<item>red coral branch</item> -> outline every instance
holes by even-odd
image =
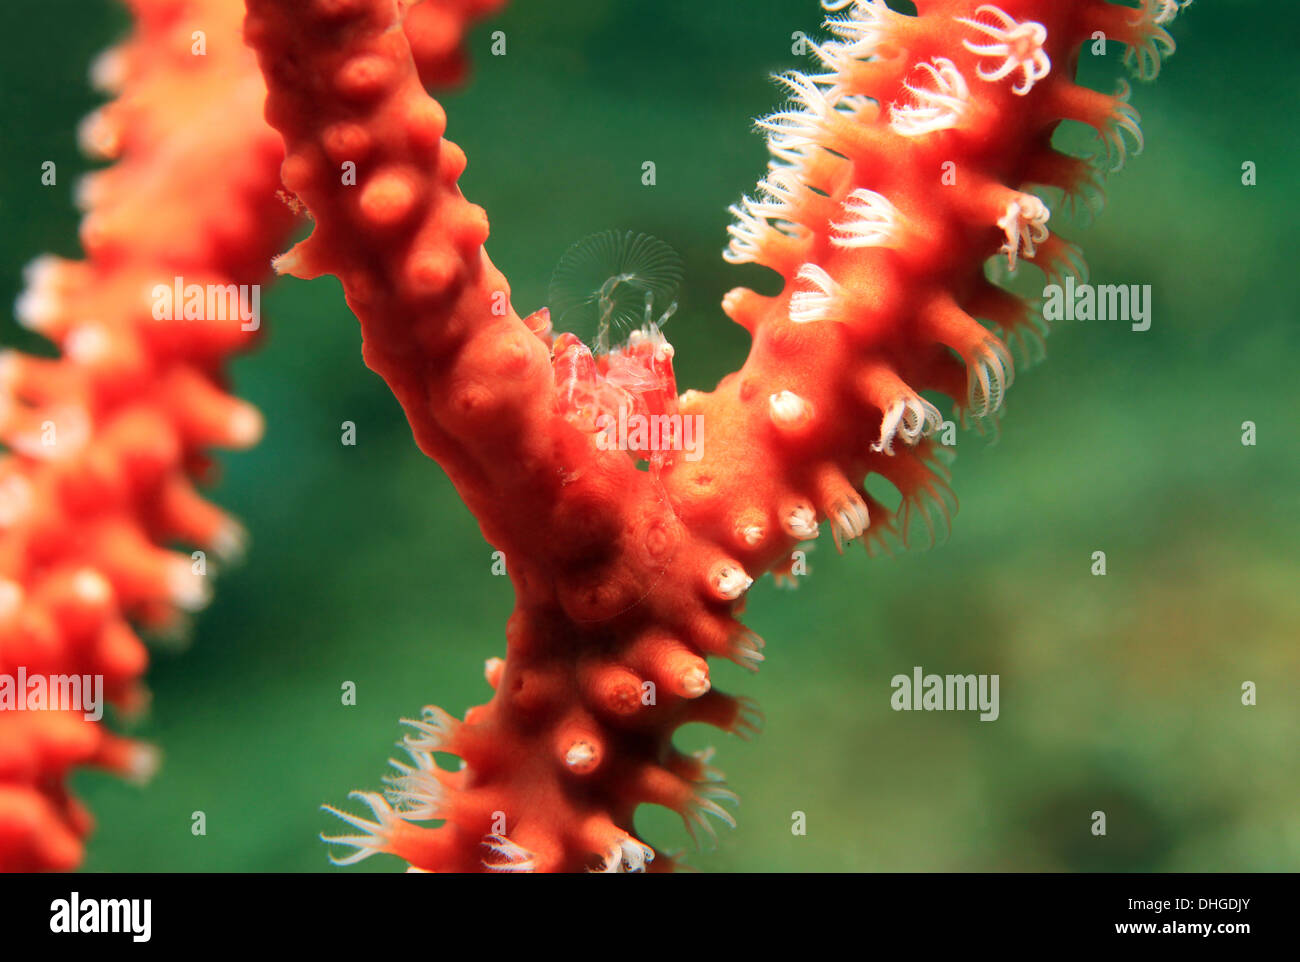
[[[62,355],[53,361],[9,352],[0,355],[0,441],[10,452],[0,460],[0,870],[67,869],[79,864],[90,819],[65,790],[65,774],[76,765],[96,765],[141,778],[156,764],[152,749],[120,738],[80,711],[51,710],[53,680],[77,678],[84,703],[102,677],[103,695],[127,712],[142,702],[146,652],[134,629],[170,630],[207,599],[208,561],[166,549],[185,542],[226,560],[239,553],[245,537],[239,525],[195,490],[212,475],[208,448],[250,446],[262,434],[260,412],[227,393],[226,360],[256,343],[261,318],[242,316],[294,221],[280,186],[281,140],[263,120],[264,83],[242,35],[243,4],[237,0],[129,0],[136,27],[129,41],[103,55],[93,70],[98,83],[118,99],[88,118],[80,133],[88,154],[117,162],[82,182],[84,262],[42,257],[29,267],[18,320],[53,341]],[[404,24],[426,83],[458,80],[466,66],[460,44],[470,21],[499,5],[500,0],[423,0]],[[38,687],[48,695],[40,706],[32,699]]]
[[[302,278],[336,273],[361,324],[367,364],[385,378],[404,407],[421,449],[443,465],[492,544],[505,551],[518,602],[507,629],[507,660],[487,665],[495,696],[460,721],[430,707],[405,741],[413,763],[400,766],[387,797],[360,792],[374,819],[338,813],[362,832],[334,840],[356,848],[345,862],[387,851],[424,870],[638,870],[655,856],[633,831],[633,811],[644,802],[675,809],[694,835],[733,818],[720,803],[734,799],[704,758],[676,751],[671,736],[681,723],[698,720],[741,735],[757,727],[754,706],[711,689],[706,658],[719,655],[756,668],[763,644],[734,618],[753,577],[779,566],[827,519],[838,545],[861,537],[875,544],[946,525],[952,502],[931,435],[942,418],[922,391],[948,395],[977,424],[996,416],[1014,368],[1007,341],[1032,344],[1038,336],[1030,305],[985,279],[987,260],[1028,261],[1052,276],[1082,269],[1075,249],[1048,232],[1048,207],[1025,187],[1036,183],[1075,197],[1093,188],[1093,166],[1053,151],[1049,138],[1062,118],[1092,123],[1110,160],[1141,134],[1125,96],[1098,95],[1071,82],[1078,50],[1099,29],[1130,45],[1145,74],[1173,47],[1164,28],[1172,3],[1124,9],[1100,0],[921,1],[915,18],[892,11],[880,0],[832,0],[831,40],[814,47],[824,73],[786,75],[792,104],[763,122],[775,158],[757,196],[737,206],[728,260],[763,263],[786,281],[775,298],[737,288],[722,306],[755,340],[746,364],[711,393],[655,398],[630,385],[672,386],[671,349],[652,324],[612,354],[595,357],[570,334],[553,339],[544,311],[522,321],[510,306],[508,285],[484,253],[487,219],[456,187],[466,158],[444,135],[443,110],[421,90],[394,0],[250,0],[246,30],[268,80],[268,119],[286,138],[285,180],[314,214],[317,230],[278,265]],[[629,454],[602,443],[602,417],[630,404],[701,421],[706,435],[700,460],[658,456],[644,473]],[[902,496],[894,513],[865,492],[863,478],[882,475]],[[459,771],[438,769],[436,751],[461,757]],[[339,175],[355,164],[355,188]]]
[[[227,0],[134,0],[135,30],[129,41],[101,56],[94,75],[119,98],[86,120],[82,143],[91,154],[117,162],[83,181],[82,262],[43,257],[30,265],[18,320],[57,344],[62,356],[52,361],[6,352],[0,394],[0,440],[11,452],[0,461],[0,669],[10,682],[10,698],[0,700],[0,870],[67,869],[77,865],[90,818],[65,791],[64,776],[72,766],[91,764],[143,778],[155,764],[151,749],[119,738],[78,710],[28,710],[33,689],[16,690],[21,675],[43,687],[59,675],[84,679],[83,703],[100,675],[105,697],[127,711],[142,701],[146,651],[131,625],[174,631],[183,612],[199,608],[208,597],[206,560],[166,549],[182,541],[226,559],[239,553],[244,538],[240,526],[197,492],[195,485],[211,474],[207,451],[211,446],[245,447],[259,440],[263,420],[256,409],[226,392],[225,360],[255,343],[255,319],[244,318],[228,289],[260,282],[268,258],[286,237],[293,216],[276,197],[282,146],[258,114],[265,93],[239,35],[238,10]],[[164,320],[159,288],[171,295],[179,277],[182,288],[219,289],[225,311],[208,313],[206,304],[185,318],[183,302]]]

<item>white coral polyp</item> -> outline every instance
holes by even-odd
[[[751,208],[754,202],[748,197],[743,197],[741,205],[731,205],[728,210],[737,221],[727,227],[727,231],[731,238],[723,255],[725,261],[734,264],[757,262],[762,255],[763,238],[769,226],[765,220],[752,212]]]
[[[935,58],[931,63],[919,63],[918,67],[926,72],[935,87],[915,87],[905,82],[904,87],[911,93],[916,103],[900,105],[896,103],[890,106],[891,128],[903,136],[913,137],[957,127],[969,106],[970,92],[964,77],[949,58]]]
[[[391,836],[401,818],[380,795],[368,792],[351,792],[349,797],[363,801],[370,807],[375,817],[374,821],[348,813],[327,805],[322,807],[366,834],[343,836],[320,836],[326,843],[350,846],[357,850],[344,858],[335,858],[331,853],[330,858],[335,865],[344,866],[354,864],[376,854],[391,853]]]
[[[1175,19],[1178,12],[1190,5],[1191,0],[1143,0],[1133,24],[1141,32],[1124,56],[1124,63],[1144,80],[1152,80],[1158,75],[1163,59],[1174,53],[1176,46],[1172,37],[1164,27]]]
[[[773,219],[789,223],[797,223],[797,213],[801,207],[801,201],[808,192],[801,179],[801,171],[791,167],[780,165],[773,165],[769,170],[767,177],[758,183],[758,188],[764,196],[762,200],[751,202],[749,207],[750,213],[760,218]]]
[[[57,316],[60,307],[59,282],[64,262],[53,255],[42,255],[28,263],[23,269],[25,288],[15,301],[14,314],[19,324],[31,330],[40,331],[47,327]]]
[[[1180,11],[1190,6],[1192,0],[1146,0],[1144,7],[1151,11],[1153,23],[1161,25],[1172,22]]]
[[[737,220],[726,229],[731,239],[723,254],[724,261],[734,264],[762,262],[764,245],[773,234],[791,238],[797,237],[799,226],[780,218],[770,220],[763,211],[770,208],[770,204],[745,196],[740,205],[731,205],[728,210]]]
[[[735,829],[736,823],[734,816],[720,805],[718,801],[727,801],[738,805],[739,799],[735,794],[720,783],[704,785],[691,800],[682,814],[683,822],[692,839],[700,849],[716,845],[716,829],[707,816],[714,818],[731,828]]]
[[[757,122],[759,128],[768,132],[769,147],[774,151],[796,149],[820,144],[826,138],[827,124],[834,114],[835,102],[819,88],[816,79],[795,71],[777,76],[779,81],[789,87],[797,108],[779,111]]]
[[[982,65],[976,68],[979,78],[989,82],[997,82],[1021,70],[1024,78],[1011,89],[1018,95],[1028,94],[1036,82],[1047,77],[1051,69],[1051,61],[1043,48],[1047,39],[1047,30],[1042,24],[1034,21],[1019,22],[996,6],[985,4],[977,8],[976,16],[987,14],[998,22],[993,24],[970,18],[955,18],[961,23],[979,31],[992,39],[993,43],[973,43],[967,39],[962,42],[966,49],[983,57],[1001,58],[1001,63],[990,73]]]
[[[603,858],[601,873],[643,873],[656,856],[653,849],[630,836],[625,836],[610,848]]]
[[[1008,350],[999,340],[990,335],[976,352],[974,358],[969,362],[968,409],[970,414],[977,418],[984,418],[996,412],[1001,406],[1006,390],[1014,381],[1014,363]]]
[[[415,764],[408,765],[393,759],[388,761],[400,774],[384,778],[390,787],[385,793],[388,799],[401,813],[402,817],[413,820],[440,819],[445,790],[437,775],[438,769],[436,762],[431,754],[404,746]]]
[[[876,192],[859,187],[850,193],[843,205],[845,213],[850,215],[848,219],[831,224],[831,241],[833,245],[843,248],[885,247],[894,246],[897,240],[901,217],[898,211],[887,198]]]
[[[792,105],[757,122],[756,127],[767,132],[768,147],[771,153],[783,159],[795,158],[791,166],[799,166],[805,150],[822,146],[834,139],[834,124],[842,120],[852,120],[874,104],[873,98],[861,95],[844,95],[838,75],[808,75],[798,71],[789,71],[774,78],[790,89]]]
[[[1135,108],[1128,102],[1131,95],[1131,88],[1127,81],[1121,80],[1118,86],[1113,110],[1104,128],[1098,131],[1098,137],[1102,144],[1107,161],[1111,163],[1110,172],[1117,172],[1124,166],[1129,154],[1125,133],[1133,142],[1132,155],[1140,155],[1144,148],[1144,138],[1140,126],[1140,116]]]
[[[488,850],[488,855],[481,860],[486,869],[495,872],[528,873],[536,871],[536,863],[534,854],[502,835],[492,834],[483,837],[481,845]]]
[[[426,706],[423,710],[421,720],[402,719],[401,723],[416,729],[419,735],[407,735],[404,740],[404,744],[408,749],[418,752],[431,752],[443,750],[461,723],[446,712],[435,706]]]
[[[856,58],[851,51],[850,45],[831,40],[820,44],[809,41],[809,46],[815,56],[829,72],[821,74],[810,75],[810,79],[825,87],[828,99],[832,102],[837,102],[846,92],[846,80],[852,65]]]
[[[784,530],[792,536],[802,540],[817,538],[818,526],[815,513],[811,506],[804,504],[798,504],[790,507],[786,513],[782,523]]]
[[[1046,225],[1050,217],[1050,211],[1040,199],[1030,194],[1019,194],[1013,200],[1009,201],[1004,214],[997,222],[997,226],[1005,231],[1006,241],[998,252],[1007,255],[1009,269],[1015,270],[1018,257],[1034,258],[1038,244],[1045,242],[1050,233]]]
[[[936,431],[942,424],[942,416],[935,406],[918,395],[898,399],[883,413],[879,441],[872,444],[872,450],[892,456],[894,452],[892,446],[895,439],[899,438],[909,445],[915,445],[924,437]]]
[[[864,59],[875,55],[879,46],[889,38],[890,19],[897,16],[883,0],[823,0],[823,8],[830,12],[848,11],[847,18],[831,18],[826,21],[825,27],[845,41],[841,46],[843,55],[855,59]]]
[[[733,662],[750,671],[757,672],[761,663],[765,661],[765,657],[762,652],[765,643],[761,637],[748,630],[740,630],[730,639],[727,655]]]
[[[753,583],[753,579],[737,564],[726,562],[718,565],[711,575],[711,584],[714,592],[721,600],[735,600],[745,593]]]
[[[869,511],[864,501],[860,497],[854,496],[842,500],[831,506],[827,514],[836,548],[842,551],[845,545],[861,537],[868,528],[870,523]]]
[[[810,323],[838,319],[840,300],[844,290],[823,268],[813,263],[804,263],[795,277],[814,285],[815,291],[796,291],[791,297],[789,308],[789,319],[795,323]]]

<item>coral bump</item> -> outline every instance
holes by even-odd
[[[286,139],[283,180],[314,216],[315,232],[278,261],[278,268],[305,279],[335,273],[362,328],[365,359],[401,400],[420,448],[443,466],[493,546],[505,552],[517,600],[506,630],[506,657],[486,666],[494,697],[459,720],[433,707],[415,720],[387,794],[357,793],[372,815],[340,814],[358,830],[334,840],[352,849],[342,862],[389,852],[418,870],[619,871],[672,866],[635,832],[632,814],[641,803],[672,808],[698,837],[731,820],[734,797],[705,757],[673,747],[673,730],[690,721],[748,736],[760,720],[753,704],[712,689],[707,659],[720,656],[756,669],[764,646],[735,616],[759,573],[784,574],[793,548],[827,521],[837,545],[935,538],[954,507],[932,435],[943,418],[923,392],[953,398],[959,417],[983,425],[995,418],[1015,370],[1009,344],[1035,346],[1041,336],[1031,305],[986,279],[986,261],[1032,264],[1051,278],[1083,269],[1077,249],[1048,230],[1049,208],[1029,187],[1084,201],[1097,191],[1097,161],[1067,156],[1049,146],[1053,130],[1065,118],[1092,126],[1109,167],[1142,142],[1126,87],[1112,97],[1072,82],[1080,47],[1097,33],[1127,46],[1139,74],[1151,76],[1174,45],[1164,27],[1179,5],[1165,0],[1134,9],[1098,0],[918,0],[918,16],[900,14],[878,0],[828,1],[830,39],[814,46],[821,72],[786,74],[790,104],[764,121],[773,159],[757,193],[737,205],[727,260],[763,264],[785,280],[775,297],[734,289],[722,309],[754,338],[748,360],[711,393],[687,392],[668,407],[702,418],[707,438],[701,460],[664,459],[642,472],[629,454],[596,444],[592,414],[643,398],[608,390],[612,356],[595,356],[571,335],[553,336],[544,310],[522,319],[510,305],[507,281],[484,253],[488,220],[457,188],[467,158],[445,135],[445,113],[421,88],[395,0],[250,0],[246,31],[268,81],[267,119]],[[650,327],[617,355],[657,369],[671,385],[671,350]],[[898,490],[902,503],[892,512],[863,489],[866,476],[878,474]],[[341,185],[340,168],[352,162],[359,173],[355,188]],[[460,756],[456,771],[439,767],[438,754]]]

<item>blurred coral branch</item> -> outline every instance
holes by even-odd
[[[65,776],[73,766],[96,765],[142,779],[157,765],[153,749],[115,736],[87,710],[53,710],[53,692],[76,682],[79,702],[90,698],[99,678],[104,696],[126,714],[143,705],[146,650],[135,631],[183,632],[185,614],[205,604],[216,565],[237,558],[245,543],[243,528],[195,490],[214,473],[209,448],[252,446],[263,433],[260,412],[227,392],[228,358],[255,345],[261,327],[259,286],[296,220],[280,186],[281,140],[262,117],[266,89],[243,37],[240,0],[130,0],[135,30],[127,41],[103,54],[92,71],[97,85],[117,98],[85,121],[80,136],[86,153],[115,163],[86,177],[80,186],[82,262],[41,256],[27,268],[27,287],[17,303],[18,320],[60,349],[54,360],[5,351],[0,361],[0,495],[0,870],[70,869],[79,863],[91,818],[66,791]],[[425,1],[406,23],[422,71],[431,84],[458,80],[465,69],[460,43],[470,17],[494,4]],[[178,542],[199,548],[192,556],[167,549]],[[32,685],[47,693],[37,709]]]

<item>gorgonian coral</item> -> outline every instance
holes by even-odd
[[[1080,252],[1051,231],[1047,196],[1095,206],[1101,166],[1116,168],[1143,142],[1127,84],[1110,96],[1072,82],[1080,47],[1098,37],[1122,44],[1138,76],[1151,78],[1174,44],[1164,27],[1186,3],[1146,0],[1136,8],[1100,0],[920,0],[915,17],[877,0],[827,0],[829,38],[812,45],[816,70],[783,75],[790,103],[761,122],[773,157],[756,193],[735,205],[726,260],[763,265],[784,281],[777,295],[733,289],[722,309],[754,339],[747,361],[712,391],[677,393],[671,348],[646,304],[645,326],[619,345],[554,334],[545,308],[520,318],[505,279],[486,256],[487,217],[458,190],[466,156],[445,137],[446,115],[421,86],[459,77],[464,26],[497,0],[249,0],[243,36],[260,56],[265,88],[240,44],[234,0],[133,0],[138,33],[96,70],[122,97],[84,127],[87,145],[119,162],[86,182],[85,262],[37,261],[18,314],[62,349],[58,360],[5,356],[0,424],[0,671],[99,675],[122,706],[138,700],[145,655],[132,627],[165,628],[206,597],[204,568],[166,546],[180,541],[226,556],[241,544],[239,526],[197,494],[210,447],[254,442],[261,418],[225,390],[224,361],[257,333],[238,312],[157,310],[161,290],[236,290],[256,282],[301,207],[315,220],[313,234],[276,263],[302,278],[336,273],[362,329],[365,359],[402,402],[420,448],[443,466],[492,544],[506,555],[516,596],[504,657],[486,663],[494,698],[457,719],[433,707],[413,721],[386,793],[359,793],[372,815],[340,814],[356,827],[345,862],[389,852],[418,870],[633,871],[673,865],[636,834],[632,816],[646,802],[674,809],[696,837],[709,835],[735,798],[705,753],[684,754],[671,741],[681,724],[698,721],[746,737],[759,727],[755,705],[712,688],[707,659],[721,656],[756,670],[764,643],[737,619],[748,588],[763,571],[792,581],[793,549],[827,522],[837,546],[935,540],[956,507],[939,457],[940,397],[953,399],[957,419],[983,427],[995,419],[1014,374],[1013,350],[1036,351],[1043,331],[1032,305],[990,280],[989,261],[1032,265],[1054,280],[1083,273]],[[151,754],[72,712],[0,714],[0,868],[71,867],[89,822],[63,786],[68,768],[89,762],[143,774]],[[1090,125],[1099,137],[1095,157],[1070,157],[1050,145],[1062,119]],[[865,490],[872,475],[898,490],[893,511]],[[655,421],[657,434],[609,433],[632,417]],[[677,443],[695,425],[705,441],[688,456]],[[290,207],[275,198],[280,157]],[[459,769],[441,768],[439,754],[459,756]]]
[[[1138,125],[1126,96],[1099,93],[1072,82],[1079,49],[1097,33],[1127,46],[1145,76],[1173,46],[1164,27],[1173,5],[1147,2],[1139,10],[1099,0],[1010,0],[1000,5],[922,0],[914,17],[874,0],[828,1],[830,39],[813,47],[822,72],[785,74],[791,104],[762,122],[774,157],[757,193],[737,205],[727,260],[763,264],[785,280],[779,295],[732,290],[722,309],[754,338],[747,362],[709,393],[686,391],[662,416],[699,419],[707,438],[698,461],[670,455],[640,472],[641,450],[609,450],[596,423],[626,401],[609,385],[609,356],[552,331],[544,312],[521,319],[510,304],[508,284],[484,253],[488,220],[457,188],[466,156],[444,136],[446,115],[420,88],[393,0],[250,0],[246,31],[268,79],[268,119],[286,138],[285,183],[314,215],[314,234],[279,260],[278,268],[304,278],[336,274],[361,325],[366,360],[402,402],[420,448],[444,467],[492,545],[505,552],[516,595],[504,658],[487,663],[493,699],[458,719],[431,707],[417,720],[387,794],[359,793],[372,816],[342,815],[359,833],[334,839],[355,849],[344,861],[390,852],[420,870],[634,870],[671,865],[635,834],[633,812],[646,802],[676,810],[694,835],[730,820],[730,793],[705,757],[676,750],[672,732],[691,720],[748,735],[759,720],[754,705],[711,688],[707,657],[758,667],[763,643],[735,618],[746,592],[760,572],[788,573],[792,549],[827,521],[837,544],[933,538],[953,505],[932,433],[942,418],[927,395],[953,398],[959,416],[982,424],[996,416],[1015,369],[1008,343],[1034,344],[1041,336],[1032,306],[986,278],[989,258],[1031,263],[1053,279],[1082,269],[1078,250],[1048,230],[1049,208],[1031,186],[1082,199],[1096,191],[1096,163],[1053,150],[1050,137],[1062,119],[1088,123],[1117,161]],[[634,345],[670,373],[671,352],[649,328]],[[864,490],[866,476],[884,477],[902,498],[893,512]],[[339,169],[355,164],[356,187],[341,186]],[[437,753],[459,756],[459,769],[440,768]]]

